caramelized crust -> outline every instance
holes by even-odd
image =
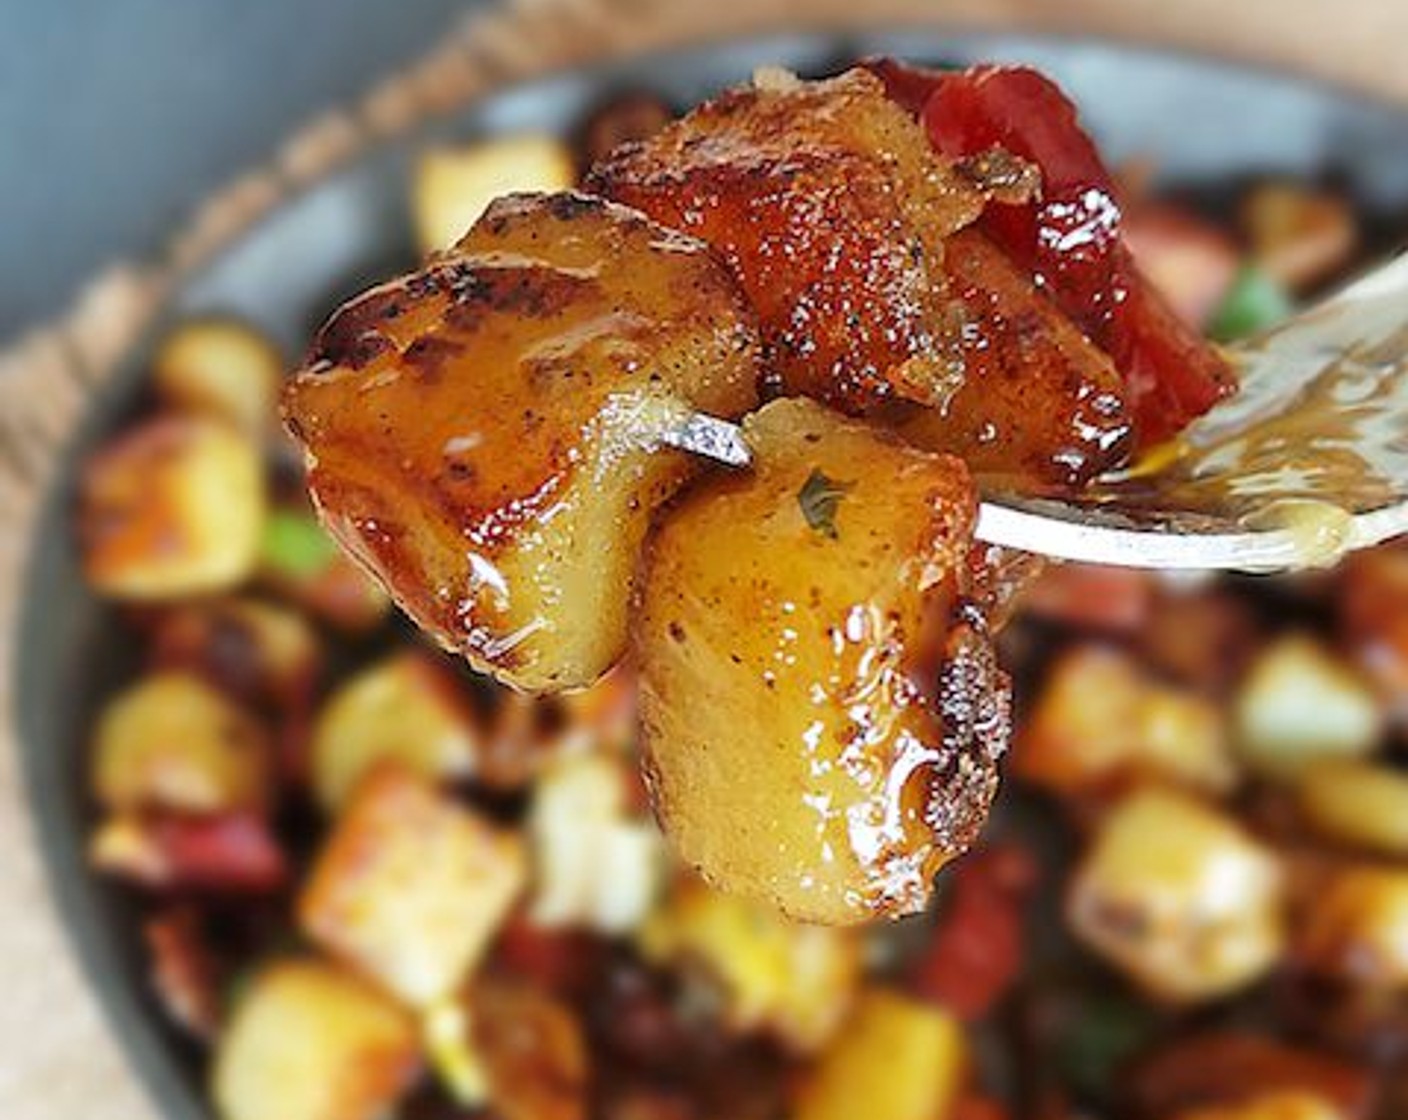
[[[745,422],[756,460],[753,472],[709,478],[681,499],[649,540],[633,634],[640,681],[642,740],[656,810],[680,853],[718,887],[764,900],[801,919],[840,925],[922,910],[938,868],[974,840],[996,786],[996,762],[1008,737],[1007,680],[998,668],[982,622],[958,597],[977,507],[971,481],[960,460],[913,449],[804,400],[774,401]]]
[[[575,194],[511,196],[496,202],[458,245],[419,272],[370,291],[340,309],[320,334],[309,363],[292,381],[284,400],[288,426],[307,448],[310,488],[330,529],[388,588],[417,623],[447,648],[463,652],[475,666],[527,691],[587,685],[610,666],[624,646],[631,576],[651,511],[700,467],[686,455],[658,447],[659,432],[688,408],[734,417],[754,406],[758,376],[752,320],[728,275],[702,244],[613,204]]]
[[[932,151],[920,127],[886,97],[880,81],[864,71],[853,71],[832,80],[735,89],[703,105],[648,140],[623,146],[588,173],[587,188],[640,209],[661,223],[700,236],[721,252],[759,314],[770,377],[781,394],[803,394],[856,413],[891,396],[902,377],[905,396],[930,404],[944,399],[962,376],[961,356],[955,349],[958,321],[943,292],[943,239],[975,219],[984,205],[980,190]]]
[[[952,294],[961,301],[967,318],[961,349],[967,372],[963,385],[938,408],[899,407],[895,413],[897,430],[918,446],[960,455],[987,486],[1021,489],[1075,487],[1125,459],[1132,445],[1133,430],[1118,372],[1110,361],[981,231],[967,228],[946,243],[945,265]]]

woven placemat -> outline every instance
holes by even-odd
[[[12,1120],[152,1120],[154,1111],[127,1070],[71,960],[50,904],[21,793],[15,745],[9,741],[14,619],[29,524],[63,442],[88,398],[183,277],[287,196],[369,146],[510,80],[596,58],[752,32],[825,27],[860,29],[923,23],[1090,33],[1167,43],[1287,66],[1408,102],[1408,69],[1396,58],[1408,36],[1408,7],[1399,0],[1358,0],[1350,15],[1341,0],[1182,0],[1176,5],[1157,0],[823,0],[714,0],[707,4],[629,0],[515,0],[452,27],[439,47],[413,67],[380,83],[355,105],[312,122],[293,136],[266,165],[240,178],[193,213],[161,254],[149,261],[117,264],[96,277],[65,316],[35,329],[0,354],[0,917],[0,970],[8,978],[0,1009],[0,1116]]]

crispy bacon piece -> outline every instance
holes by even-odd
[[[757,377],[752,318],[728,275],[701,242],[654,225],[635,212],[578,194],[512,196],[495,202],[451,253],[344,306],[322,330],[310,361],[284,395],[288,424],[309,453],[309,484],[332,533],[385,583],[412,618],[442,645],[517,687],[534,692],[589,684],[616,660],[624,644],[632,572],[652,510],[701,467],[691,456],[658,448],[659,434],[690,408],[735,417],[755,404]]]
[[[1036,884],[1037,868],[1031,855],[1015,844],[997,844],[974,854],[955,868],[946,888],[946,906],[927,949],[915,963],[912,985],[916,994],[941,1005],[960,1018],[970,1022],[988,1015],[1007,993],[1021,971],[1024,952],[1025,905]]]
[[[1122,216],[1116,188],[1089,136],[1081,129],[1074,106],[1053,81],[1028,67],[986,65],[955,72],[930,71],[883,59],[868,62],[897,103],[919,116],[935,148],[953,157],[969,157],[1000,148],[1038,165],[1044,182],[1039,202],[991,205],[982,216],[981,226],[1095,343],[1108,353],[1123,376],[1140,441],[1144,446],[1171,437],[1236,387],[1229,366],[1189,325],[1180,320],[1139,271],[1122,236]]]
[[[288,880],[288,864],[284,853],[265,819],[253,813],[236,812],[212,816],[191,816],[163,813],[142,816],[119,814],[102,825],[94,835],[90,855],[96,868],[153,890],[186,890],[215,893],[265,893],[279,890]]]
[[[937,155],[870,74],[855,70],[830,81],[732,90],[643,142],[623,147],[589,173],[590,188],[636,207],[662,223],[698,234],[720,251],[759,313],[770,374],[781,393],[808,395],[856,414],[904,401],[917,416],[905,433],[928,448],[962,453],[979,474],[1059,486],[1078,483],[1123,458],[1129,431],[1118,375],[1104,356],[980,234],[965,232],[991,198],[1025,198],[1032,180],[1027,164],[1004,158],[964,166]]]

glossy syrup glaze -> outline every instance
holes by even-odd
[[[513,197],[497,202],[458,246],[420,272],[374,290],[343,307],[319,336],[309,366],[290,385],[285,404],[289,426],[308,449],[310,489],[338,538],[389,587],[410,615],[441,643],[518,686],[531,689],[587,684],[607,668],[621,652],[634,558],[652,510],[698,468],[685,455],[658,448],[660,432],[690,408],[736,416],[755,403],[757,375],[752,321],[730,280],[701,244],[600,200],[562,195]]]

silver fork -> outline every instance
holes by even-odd
[[[1229,350],[1242,383],[1239,392],[1190,426],[1159,466],[1107,476],[1075,498],[1034,497],[984,491],[977,526],[978,539],[1059,559],[1141,568],[1270,572],[1326,566],[1348,553],[1408,532],[1408,257],[1407,253],[1269,332]],[[752,455],[738,425],[696,412],[667,435],[664,442],[735,467],[747,467]]]

